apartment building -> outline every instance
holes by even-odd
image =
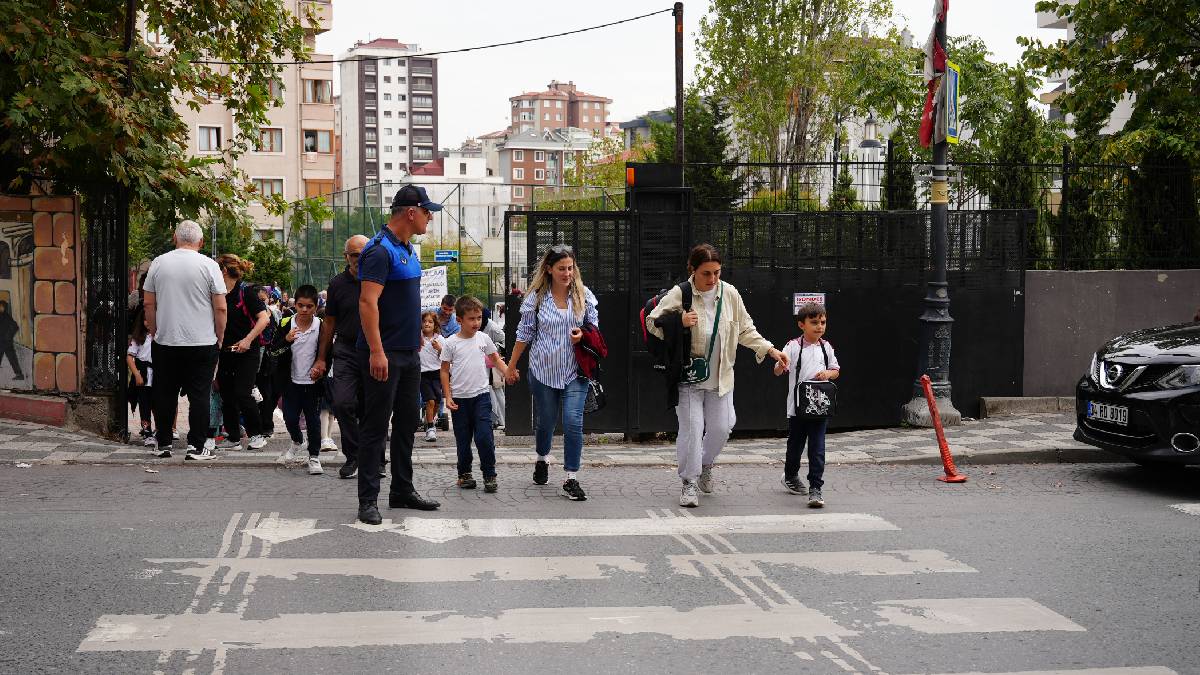
[[[517,134],[533,130],[538,132],[562,128],[572,128],[584,130],[596,138],[608,133],[608,117],[612,99],[579,91],[572,80],[565,83],[556,80],[549,83],[546,90],[539,92],[527,92],[511,97],[511,131]]]
[[[510,135],[498,149],[500,174],[505,182],[512,185],[511,202],[515,207],[524,207],[532,204],[536,189],[561,186],[569,182],[569,172],[575,168],[577,162],[585,161],[590,147],[595,138],[593,131],[573,128],[560,128],[541,131],[531,129]]]
[[[359,43],[339,57],[341,98],[341,171],[343,186],[348,189],[376,183],[401,183],[414,170],[435,160],[438,143],[437,58],[421,55],[418,45],[382,38]]]
[[[1064,120],[1068,125],[1068,133],[1074,133],[1071,129],[1071,121],[1056,104],[1059,97],[1068,90],[1071,71],[1050,74],[1047,78],[1047,83],[1055,85],[1052,90],[1041,95],[1040,100],[1049,106],[1049,119],[1054,120]],[[1131,95],[1125,95],[1117,104],[1100,134],[1110,135],[1122,130],[1132,115],[1135,101]],[[1068,19],[1059,17],[1054,12],[1044,11],[1036,11],[1038,29],[1065,30],[1067,40],[1075,40],[1075,29]],[[1068,0],[1068,4],[1075,4],[1078,0]]]
[[[267,111],[268,123],[261,128],[253,148],[237,160],[236,165],[247,173],[258,191],[265,195],[281,194],[288,202],[333,193],[335,176],[334,157],[334,136],[333,68],[331,62],[285,66],[277,80],[267,83],[277,106]],[[190,127],[190,152],[195,155],[218,155],[227,151],[236,129],[232,115],[220,99],[214,99],[195,112],[182,101],[176,104],[176,111]],[[248,209],[258,238],[284,240],[286,231],[286,216],[270,216],[260,203],[252,203]],[[314,48],[316,35],[328,31],[332,25],[332,0],[282,0],[297,15],[307,6],[312,6],[319,17],[319,24],[306,32],[306,43]],[[311,58],[315,61],[331,61],[333,56],[314,53]],[[150,44],[161,43],[156,33],[148,33],[144,36]]]

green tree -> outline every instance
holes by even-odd
[[[917,160],[914,144],[902,129],[897,129],[890,137],[892,145],[892,162],[890,170],[885,170],[880,187],[881,210],[914,210],[918,209],[916,178],[913,170]]]
[[[273,239],[255,241],[249,248],[246,257],[255,266],[246,281],[254,284],[269,285],[278,285],[287,289],[293,288],[292,262],[284,245]]]
[[[687,93],[684,105],[684,153],[686,185],[692,188],[695,208],[702,211],[729,211],[740,196],[740,186],[729,157],[728,114],[715,96],[703,96],[694,88]],[[666,111],[672,118],[671,123],[651,121],[651,141],[648,161],[670,163],[675,162],[675,113],[673,107]]]
[[[59,189],[87,194],[114,180],[129,189],[132,211],[146,213],[144,222],[172,222],[206,212],[228,215],[240,211],[249,196],[245,174],[236,167],[235,160],[249,148],[273,103],[268,86],[282,69],[272,61],[306,58],[312,49],[306,44],[305,21],[276,0],[195,3],[184,0],[84,0],[46,3],[40,0],[6,0],[0,8],[0,122],[0,182],[6,190],[26,190],[34,176],[50,177]],[[189,156],[189,127],[173,107],[180,100],[193,109],[217,99],[230,110],[235,133],[223,142],[223,154],[201,158]],[[125,35],[127,7],[133,10],[143,29],[163,36],[165,48],[148,45],[137,33]],[[232,61],[236,65],[218,65],[204,61]]]
[[[838,175],[828,201],[828,211],[850,211],[859,210],[860,206],[857,197],[857,193],[853,185],[853,178],[847,166],[843,165]]]

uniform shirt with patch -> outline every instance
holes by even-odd
[[[450,381],[453,398],[459,399],[471,398],[488,392],[490,388],[488,373],[490,356],[498,351],[493,340],[483,332],[477,331],[471,338],[464,338],[457,334],[449,337],[444,340],[440,357],[442,362],[450,363]]]
[[[378,301],[379,328],[383,349],[387,351],[419,350],[421,343],[421,267],[419,259],[410,245],[400,241],[386,225],[364,248],[360,255],[358,269],[360,281],[369,281],[384,285]],[[368,349],[364,334],[361,330],[356,343],[360,350]]]
[[[792,417],[795,413],[795,402],[794,398],[797,378],[801,381],[813,380],[816,374],[823,370],[841,370],[833,347],[829,342],[822,339],[819,343],[809,343],[802,336],[788,342],[783,351],[789,360],[788,373],[788,395],[786,404],[787,416]],[[825,359],[820,343],[824,344],[825,352],[828,356],[828,369],[825,364]]]

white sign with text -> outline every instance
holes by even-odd
[[[448,294],[448,288],[447,267],[443,266],[422,269],[421,285],[421,306],[423,310],[439,308],[442,297]]]

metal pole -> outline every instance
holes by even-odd
[[[458,209],[457,227],[458,235],[457,251],[458,249],[458,295],[463,295],[464,291],[462,264],[462,238],[463,224],[462,219],[463,215],[462,204],[462,194],[461,189],[456,189],[457,193]],[[460,183],[457,188],[462,188]]]
[[[914,381],[912,399],[904,408],[904,422],[914,426],[929,427],[933,424],[920,380],[921,375],[929,375],[943,423],[951,426],[961,424],[961,414],[952,405],[949,371],[951,350],[951,329],[953,321],[949,311],[950,301],[948,289],[948,175],[947,162],[948,142],[944,139],[934,143],[931,189],[931,219],[932,269],[924,300],[924,310],[920,318],[921,326],[917,377]],[[944,11],[935,25],[935,41],[945,49],[946,44],[946,16]],[[941,87],[946,88],[946,79],[943,73]],[[935,130],[935,140],[940,130]]]
[[[675,163],[682,165],[685,157],[684,148],[684,96],[683,73],[683,2],[674,3],[673,15],[675,19],[675,31],[674,35],[675,43]]]
[[[1069,192],[1070,170],[1070,148],[1069,144],[1063,144],[1062,159],[1060,201],[1058,224],[1058,237],[1057,248],[1058,270],[1064,270],[1068,269],[1067,265],[1069,245],[1068,234],[1070,227],[1070,205]]]

